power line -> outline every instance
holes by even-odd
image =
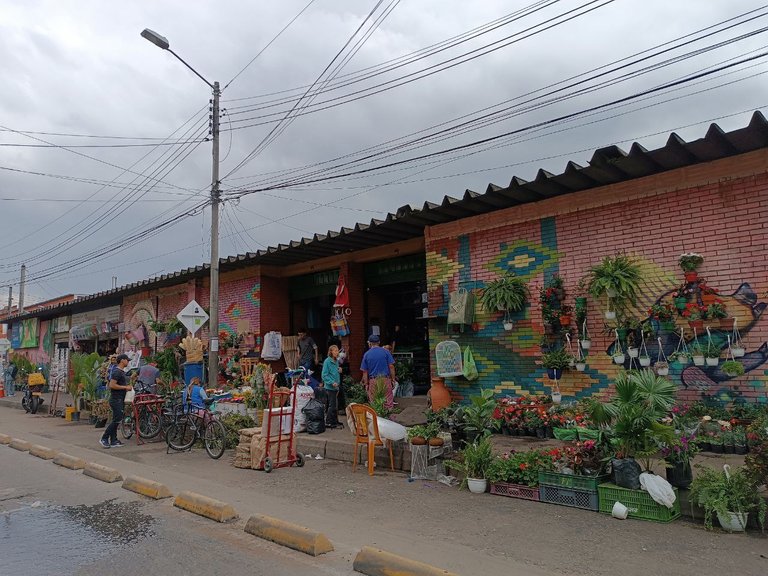
[[[147,147],[151,147],[155,148],[159,146],[179,146],[198,141],[181,141],[179,142],[146,143],[136,144],[103,144],[81,145],[66,145],[66,149],[87,148],[124,148]],[[33,144],[11,143],[0,143],[0,147],[36,148],[61,148],[64,146],[57,144]],[[198,142],[205,142],[210,140],[207,137]]]

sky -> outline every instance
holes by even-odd
[[[768,8],[752,0],[733,2],[685,0],[486,0],[472,3],[448,0],[181,1],[0,0],[0,181],[0,301],[5,301],[9,284],[17,296],[21,263],[27,264],[27,303],[71,293],[89,294],[200,264],[209,259],[211,158],[209,116],[210,88],[172,55],[139,36],[148,27],[169,39],[171,49],[211,82],[221,82],[221,182],[220,255],[241,254],[383,217],[407,204],[415,208],[472,190],[482,193],[491,182],[506,187],[514,176],[532,180],[540,168],[559,174],[570,159],[585,166],[595,148],[615,144],[627,151],[634,140],[649,148],[662,147],[672,130],[688,141],[703,137],[712,121],[727,131],[746,126],[753,111],[767,108]],[[646,94],[642,92],[702,73],[709,74]]]

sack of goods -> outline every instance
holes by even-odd
[[[306,406],[302,409],[302,413],[306,416],[306,425],[307,433],[312,434],[319,434],[325,432],[325,423],[324,419],[325,415],[325,410],[323,404],[314,398],[307,402]]]
[[[303,411],[309,401],[314,398],[314,392],[311,386],[301,383],[297,385],[296,392],[296,409],[294,423],[294,432],[302,432],[306,431],[306,417]]]

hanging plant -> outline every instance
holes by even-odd
[[[700,254],[692,252],[685,253],[680,256],[678,261],[680,266],[684,272],[685,276],[687,282],[695,282],[698,276],[697,269],[703,264],[704,258]]]
[[[596,298],[609,297],[609,311],[622,310],[636,303],[642,278],[640,268],[634,259],[626,255],[618,254],[613,257],[607,256],[598,264],[592,267],[589,272],[587,284],[590,295]]]
[[[746,372],[742,363],[734,360],[729,360],[722,363],[721,369],[724,373],[731,377],[735,377],[743,375]]]
[[[496,280],[487,283],[479,299],[481,305],[486,312],[501,312],[512,313],[522,310],[527,302],[530,295],[529,289],[526,283],[512,272],[507,272],[504,276]]]

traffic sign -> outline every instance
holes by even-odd
[[[186,327],[188,331],[194,335],[208,320],[209,316],[202,307],[194,299],[177,315],[177,319]]]

